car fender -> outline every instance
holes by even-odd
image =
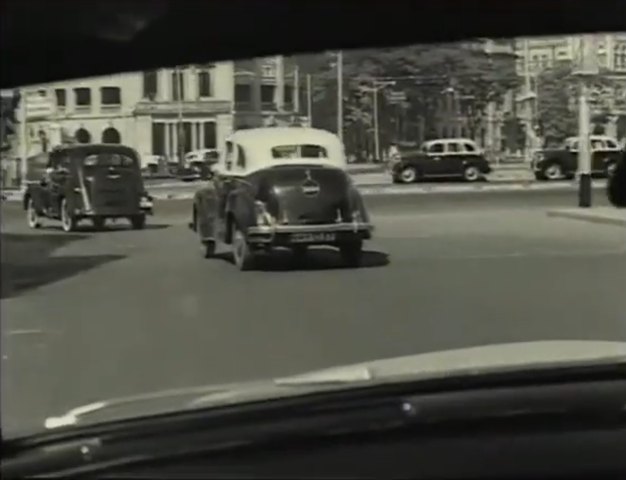
[[[215,217],[217,209],[217,198],[216,191],[213,185],[210,185],[196,192],[194,196],[192,211],[192,220],[191,224],[193,230],[201,233],[203,237],[213,237],[213,221]]]
[[[361,194],[355,186],[351,186],[349,193],[349,198],[350,204],[352,211],[359,211],[359,213],[363,222],[369,222],[369,215],[366,208],[365,203]]]
[[[227,200],[226,210],[227,214],[227,242],[230,242],[230,233],[233,223],[244,229],[256,225],[255,208],[255,197],[250,187],[246,184],[240,183],[234,190],[229,193]]]

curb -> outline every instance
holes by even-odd
[[[541,191],[576,190],[579,186],[575,183],[547,183],[525,182],[494,183],[465,185],[429,185],[425,184],[411,185],[377,184],[356,186],[363,196],[389,195],[428,194],[480,193],[519,191]],[[165,191],[155,188],[148,191],[155,200],[187,200],[193,198],[197,189],[179,192]],[[3,201],[15,202],[21,201],[23,193],[19,191],[2,192]],[[593,183],[593,189],[605,188],[606,181],[597,181]]]
[[[562,218],[584,221],[589,223],[620,226],[626,228],[626,210],[624,210],[625,214],[622,218],[616,218],[604,216],[588,212],[579,212],[565,211],[551,210],[547,212],[547,217]]]

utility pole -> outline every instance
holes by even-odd
[[[311,74],[306,74],[307,100],[307,112],[309,127],[313,127],[313,123],[312,100],[312,79]]]
[[[281,54],[275,57],[275,64],[276,68],[275,72],[276,78],[276,93],[275,100],[276,108],[279,113],[284,111],[285,86],[284,63],[284,58]]]
[[[339,139],[343,142],[343,53],[340,49],[337,54],[337,127]]]
[[[294,85],[292,97],[293,97],[293,109],[298,116],[300,113],[300,83],[299,70],[299,66],[296,64],[294,68]]]
[[[530,56],[529,42],[528,38],[524,38],[523,43],[523,57],[525,101],[524,105],[525,129],[525,155],[527,160],[531,161],[531,154],[533,134],[532,130],[533,126],[532,115],[532,108],[531,99],[532,97],[529,60]]]
[[[178,96],[178,159],[179,169],[184,168],[184,160],[185,146],[183,116],[183,76],[182,71],[179,66],[175,66],[175,75],[177,84]]]
[[[20,135],[21,139],[20,146],[20,154],[21,158],[20,167],[20,188],[26,188],[27,163],[28,151],[29,151],[28,144],[27,115],[28,115],[27,108],[27,90],[23,88],[19,90],[20,100]]]
[[[598,73],[598,61],[594,35],[587,34],[583,36],[580,46],[579,63],[577,74],[580,78],[579,109],[579,139],[578,158],[579,192],[578,198],[579,207],[587,208],[592,206],[591,152],[590,137],[590,114],[588,102],[588,79]]]

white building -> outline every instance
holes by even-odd
[[[163,69],[147,72],[134,72],[30,86],[22,89],[22,96],[28,96],[26,111],[27,119],[28,155],[35,154],[71,138],[80,143],[122,143],[136,149],[141,156],[158,155],[175,158],[178,151],[178,132],[176,126],[182,117],[185,151],[201,148],[221,148],[225,138],[232,130],[234,97],[234,77],[232,61],[206,65],[196,65],[179,69]]]

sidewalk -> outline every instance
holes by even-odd
[[[551,217],[564,218],[585,221],[592,223],[621,226],[626,227],[626,208],[604,207],[580,208],[574,208],[550,210],[546,214]]]

